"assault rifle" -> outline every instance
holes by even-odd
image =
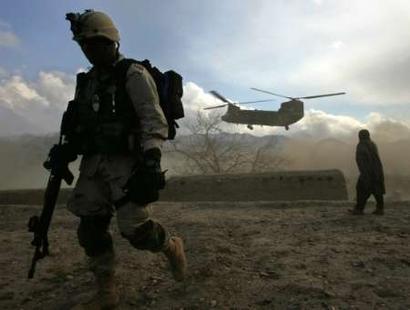
[[[64,180],[68,185],[72,184],[74,177],[68,167],[68,162],[75,160],[76,156],[71,152],[67,144],[63,144],[62,141],[64,136],[60,136],[59,144],[53,146],[51,149],[47,159],[42,166],[51,172],[48,181],[44,196],[43,208],[40,216],[32,216],[29,220],[28,226],[29,232],[34,232],[34,238],[31,244],[36,248],[32,260],[31,266],[28,275],[29,279],[33,278],[37,261],[49,255],[48,231],[59,193],[62,180]]]

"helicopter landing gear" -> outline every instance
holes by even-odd
[[[253,130],[253,126],[249,124],[248,126],[247,124],[247,128],[251,130]]]

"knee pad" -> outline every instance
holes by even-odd
[[[151,220],[149,220],[136,227],[132,235],[120,233],[125,238],[136,248],[140,250],[147,250],[153,252],[160,252],[163,248],[166,237],[166,232],[164,228],[160,224],[155,222]]]
[[[84,248],[87,256],[93,257],[101,255],[109,251],[113,250],[112,238],[108,230],[109,225],[111,217],[93,216],[87,216],[85,217],[81,217],[80,224],[78,228],[77,233],[80,245]]]

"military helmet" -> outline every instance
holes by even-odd
[[[118,30],[115,26],[111,18],[105,13],[92,10],[85,10],[85,13],[70,13],[66,14],[66,19],[71,22],[71,30],[73,33],[73,40],[80,42],[85,39],[96,37],[103,37],[115,42],[119,42],[120,38]]]

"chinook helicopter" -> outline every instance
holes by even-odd
[[[246,124],[249,129],[253,130],[253,125],[282,126],[287,130],[289,129],[289,125],[293,124],[303,118],[304,114],[304,103],[300,99],[309,99],[332,96],[342,95],[346,94],[343,92],[318,95],[299,97],[291,97],[255,88],[250,88],[253,90],[280,97],[290,99],[290,101],[282,102],[278,111],[260,110],[245,110],[240,108],[237,104],[246,104],[272,101],[273,99],[242,102],[232,102],[214,90],[210,91],[213,96],[222,101],[226,104],[204,108],[206,110],[220,108],[227,106],[228,108],[226,113],[220,118],[226,122],[240,124]]]

